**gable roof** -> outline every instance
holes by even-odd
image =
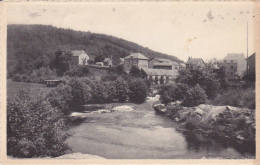
[[[131,53],[130,55],[124,58],[125,59],[133,58],[136,59],[148,60],[148,58],[142,54],[140,53]]]
[[[248,60],[252,58],[255,58],[255,54],[257,53],[254,53],[245,60]]]
[[[187,62],[187,64],[196,65],[202,65],[200,64],[205,65],[205,63],[203,59],[201,58],[189,58]]]
[[[85,51],[83,50],[73,50],[71,52],[73,57],[74,56],[80,56],[82,54],[86,54],[87,55]]]

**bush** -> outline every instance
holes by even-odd
[[[133,79],[133,80],[129,82],[128,87],[129,85],[129,97],[130,101],[134,102],[135,103],[143,103],[145,101],[147,94],[147,88],[145,83],[144,80],[140,79]]]
[[[188,89],[186,93],[185,94],[183,102],[183,105],[186,106],[190,107],[191,106],[197,106],[197,105],[205,103],[207,99],[207,96],[204,89],[200,87],[200,85],[198,84],[196,85],[192,88]]]
[[[71,69],[66,72],[65,71],[65,75],[73,77],[79,77],[88,76],[89,72],[89,70],[87,66],[80,66],[76,65],[78,66],[73,66]]]
[[[49,68],[47,67],[41,67],[41,68],[31,71],[33,72],[29,75],[30,79],[30,82],[37,83],[44,83],[44,80],[49,79],[53,79],[57,77],[56,72],[55,72]]]
[[[81,81],[81,79],[71,79],[68,84],[71,88],[72,89],[71,92],[72,98],[71,103],[71,107],[76,108],[77,108],[81,105],[82,105],[86,104],[90,102],[92,98],[91,93],[91,87],[84,82]]]
[[[107,87],[110,86],[105,84],[106,83],[99,82],[95,82],[94,88],[92,88],[92,102],[95,103],[105,103],[109,100],[108,91]],[[111,85],[110,82],[109,84]]]
[[[132,67],[131,68],[129,74],[130,76],[140,78],[146,78],[147,76],[146,72],[142,69],[137,68],[139,67],[134,66]]]
[[[226,90],[224,93],[220,94],[213,100],[210,102],[214,105],[228,105],[238,107],[242,107],[246,108],[255,109],[255,90],[252,88],[248,88],[244,89],[238,88],[240,89],[234,89]]]
[[[169,84],[163,85],[159,91],[160,97],[161,95],[160,99],[162,103],[167,104],[171,102],[179,100],[180,101],[182,101],[184,98],[185,94],[188,89],[188,86],[184,84],[179,83],[177,84]]]
[[[24,158],[39,157],[49,156],[53,157],[63,155],[68,148],[65,143],[67,136],[64,131],[65,127],[64,119],[62,113],[57,109],[51,106],[51,104],[47,101],[43,100],[39,97],[35,98],[30,97],[29,94],[21,90],[13,100],[8,100],[7,109],[7,154],[11,156]]]
[[[204,89],[208,97],[212,99],[213,98],[216,96],[220,88],[220,84],[219,81],[221,81],[217,78],[217,74],[212,71],[212,70],[207,68],[205,69],[194,68],[194,69],[191,68],[187,68],[180,71],[179,75],[176,80],[179,83],[187,84],[190,87],[192,87],[198,84]]]
[[[57,108],[63,112],[65,114],[69,114],[71,111],[72,92],[72,88],[68,85],[64,85],[62,84],[55,88],[47,95],[48,102],[49,101],[52,106]]]
[[[115,92],[116,90],[115,97],[115,98],[119,100],[121,102],[123,102],[127,100],[128,96],[128,92],[129,90],[127,82],[122,78],[120,76],[112,85],[116,86],[115,87]]]

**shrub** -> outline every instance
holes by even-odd
[[[133,80],[129,82],[128,87],[129,85],[129,97],[130,101],[134,102],[135,103],[142,103],[144,102],[147,95],[147,88],[145,83],[144,80],[140,79],[133,79]]]
[[[134,66],[132,67],[131,68],[129,74],[130,76],[140,78],[146,78],[147,76],[146,72],[142,69],[137,68],[139,67]]]
[[[122,78],[120,77],[115,81],[114,81],[113,85],[114,85],[116,90],[115,97],[117,99],[121,102],[123,102],[127,100],[128,96],[128,91],[129,91],[127,82]]]
[[[77,78],[75,79],[71,79],[68,84],[71,88],[71,94],[72,96],[71,105],[73,108],[77,108],[81,105],[83,105],[91,101],[91,87],[85,83],[80,80],[82,79],[77,79]]]
[[[89,72],[89,71],[88,67],[83,65],[84,66],[80,66],[76,65],[78,66],[73,66],[71,69],[66,72],[65,71],[65,75],[73,77],[79,77],[88,76]]]
[[[186,84],[190,87],[192,87],[198,84],[204,89],[206,93],[209,98],[214,98],[217,94],[220,88],[220,84],[216,74],[212,70],[207,68],[203,69],[197,68],[188,68],[181,70],[178,77],[177,77],[176,81],[180,83]]]
[[[200,87],[200,85],[198,84],[196,85],[192,88],[188,89],[186,93],[185,94],[183,102],[183,105],[186,106],[190,107],[191,106],[197,106],[197,105],[205,103],[207,99],[207,96],[204,89]]]
[[[167,104],[173,101],[178,101],[176,100],[182,101],[184,98],[185,94],[188,89],[188,86],[184,84],[179,83],[177,84],[167,84],[162,86],[159,91],[160,97],[161,95],[160,99],[162,103]]]
[[[96,82],[94,86],[94,88],[92,88],[92,102],[95,103],[105,103],[107,102],[109,98],[108,97],[108,89],[105,87],[109,87],[104,84],[105,83],[100,82]]]
[[[58,108],[60,110],[65,114],[69,114],[71,110],[72,92],[72,88],[68,85],[64,85],[62,84],[58,86],[59,87],[53,89],[47,96],[48,101],[49,101],[52,106]]]
[[[43,100],[39,97],[35,98],[30,97],[29,94],[21,90],[13,100],[8,100],[7,109],[7,154],[11,156],[18,157],[28,158],[35,157],[52,156],[53,157],[63,155],[68,148],[65,143],[67,136],[64,131],[65,127],[64,119],[62,113],[57,109],[51,106],[51,104],[47,101]]]
[[[57,77],[56,72],[55,72],[49,68],[47,67],[41,67],[41,68],[33,70],[29,76],[30,78],[30,82],[37,83],[42,83],[45,81],[43,80],[49,79],[53,79]]]
[[[253,109],[255,109],[255,90],[252,88],[248,88],[244,89],[240,88],[238,89],[230,89],[225,91],[224,93],[220,94],[213,100],[210,102],[214,105],[228,105],[238,107],[243,107]]]

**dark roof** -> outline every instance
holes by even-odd
[[[201,64],[205,65],[205,63],[203,59],[201,58],[189,58],[187,62],[187,64],[196,65],[201,65]]]
[[[257,53],[253,53],[252,55],[247,58],[247,60],[253,58],[255,58],[255,54]]]

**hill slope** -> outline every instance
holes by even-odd
[[[155,57],[160,58],[164,58],[172,60],[177,62],[181,62],[177,57],[157,52],[134,43],[118,38],[111,36],[106,35],[87,32],[76,31],[68,29],[58,28],[52,26],[44,25],[8,25],[7,34],[7,49],[8,69],[8,73],[13,72],[18,72],[22,73],[35,68],[41,67],[42,65],[46,65],[54,56],[54,52],[59,49],[67,50],[76,49],[81,49],[85,50],[92,60],[97,56],[103,55],[104,56],[112,56],[115,64],[121,58],[126,56],[133,52],[140,52],[144,54],[150,58]]]

